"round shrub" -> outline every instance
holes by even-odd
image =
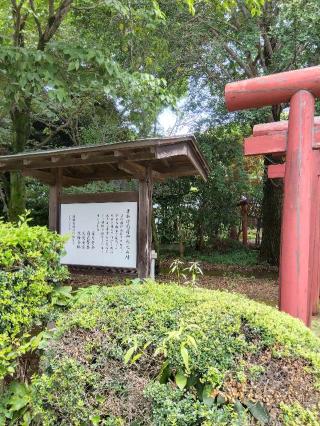
[[[179,285],[146,284],[106,288],[93,287],[81,290],[70,310],[58,318],[54,335],[48,343],[41,361],[41,374],[33,382],[33,414],[42,425],[247,425],[255,424],[319,425],[320,340],[299,321],[270,307],[249,300],[245,297],[225,292],[184,288]]]
[[[50,305],[49,296],[57,285],[67,277],[67,269],[60,264],[60,257],[64,247],[64,240],[58,235],[51,232],[45,227],[32,227],[28,225],[28,220],[24,218],[17,224],[0,222],[0,380],[8,374],[14,373],[17,358],[27,352],[30,348],[30,333],[35,326],[40,326],[41,320],[47,312]]]

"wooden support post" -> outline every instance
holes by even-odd
[[[139,191],[138,226],[138,277],[142,279],[150,277],[151,270],[152,240],[152,195],[153,189],[152,172],[150,167],[148,167],[145,174],[145,178],[139,181]]]
[[[312,231],[311,254],[310,252],[311,260],[311,314],[315,315],[318,314],[319,310],[320,274],[320,258],[319,254],[320,246],[320,179],[319,175],[320,167],[320,154],[319,150],[313,150],[313,181],[312,202],[311,233]]]
[[[62,187],[62,170],[63,169],[59,168],[54,171],[55,179],[55,183],[49,186],[49,229],[53,231],[59,232],[60,223],[60,199]]]
[[[242,237],[243,245],[246,246],[248,245],[248,204],[249,203],[245,202],[241,204],[242,225]]]
[[[311,278],[310,269],[311,226],[312,182],[312,149],[314,118],[314,97],[309,91],[301,90],[293,95],[290,102],[290,107],[285,175],[284,180],[284,196],[282,222],[281,249],[280,274],[280,309],[302,320],[305,324],[310,325],[311,320],[310,297]]]
[[[286,152],[287,136],[288,135],[284,132],[276,134],[278,133],[270,135],[252,136],[245,138],[244,143],[244,153],[246,156],[257,155],[265,155],[269,154],[278,155],[282,155]]]

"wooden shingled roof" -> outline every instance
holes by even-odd
[[[56,181],[57,171],[60,170],[60,177],[63,186],[81,186],[89,182],[101,180],[107,181],[117,179],[140,179],[144,177],[147,169],[151,169],[154,180],[163,180],[169,177],[200,175],[205,181],[208,177],[209,167],[199,150],[194,136],[189,136],[142,139],[133,141],[107,144],[84,146],[43,151],[28,152],[11,155],[0,155],[0,173],[10,171],[19,170],[26,176],[31,176],[47,184],[53,185]]]

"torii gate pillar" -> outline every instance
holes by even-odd
[[[302,320],[308,325],[310,324],[310,296],[311,268],[310,259],[311,249],[311,220],[313,187],[313,152],[312,148],[314,121],[314,97],[309,91],[299,91],[291,97],[288,130],[288,141],[286,155],[286,164],[284,180],[284,191],[281,244],[280,267],[280,309]]]
[[[319,246],[319,238],[313,234],[318,234],[316,201],[319,196],[318,179],[319,170],[317,168],[319,153],[313,149],[314,113],[315,97],[320,97],[320,66],[266,76],[228,84],[225,90],[225,97],[227,106],[230,111],[278,104],[290,101],[290,108],[284,180],[284,196],[282,224],[280,267],[280,309],[302,320],[305,324],[310,325],[311,319],[311,293],[318,291],[313,289],[312,281],[317,278],[318,270],[316,257]]]

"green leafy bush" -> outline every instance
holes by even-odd
[[[306,425],[313,426],[319,426],[319,417],[316,411],[312,412],[311,410],[305,409],[298,403],[295,403],[290,406],[284,405],[286,404],[281,404],[282,412],[282,418],[284,426],[302,426]]]
[[[63,250],[64,240],[58,235],[49,231],[44,227],[29,227],[27,218],[22,218],[18,224],[0,222],[0,351],[0,380],[8,374],[14,374],[17,358],[21,355],[34,348],[38,340],[30,335],[34,328],[41,325],[41,321],[48,312],[50,304],[50,296],[56,286],[67,277],[67,269],[60,264],[60,257]]]
[[[34,379],[31,401],[33,416],[43,425],[162,425],[217,425],[282,424],[285,419],[301,416],[301,410],[306,409],[303,419],[312,419],[312,425],[317,425],[319,413],[320,341],[299,321],[264,305],[251,301],[244,297],[224,292],[185,288],[180,286],[147,283],[140,285],[86,289],[78,291],[72,308],[57,319],[55,335],[47,344],[41,363],[41,375]],[[294,399],[301,405],[299,414],[287,411]]]

